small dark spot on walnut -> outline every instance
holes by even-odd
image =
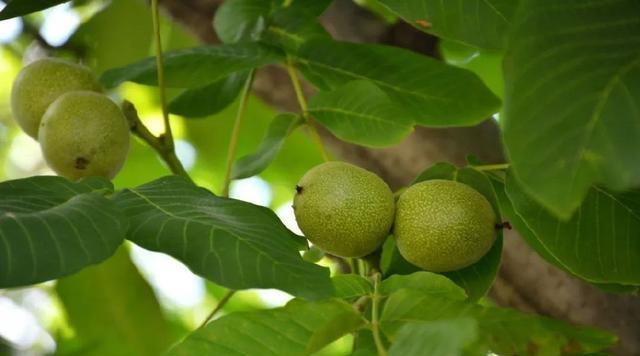
[[[303,189],[304,188],[298,185],[296,185],[296,189],[295,187],[297,193],[302,193]]]
[[[89,161],[89,160],[83,157],[77,157],[75,160],[75,168],[78,169],[82,170],[86,169],[90,162]]]

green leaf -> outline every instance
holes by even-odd
[[[528,196],[510,171],[506,179],[506,192],[518,218],[522,220],[532,235],[526,240],[536,240],[540,245],[536,250],[544,248],[553,260],[557,261],[572,273],[591,282],[640,285],[640,239],[635,238],[640,232],[640,190],[635,190],[624,193],[613,193],[595,186],[589,191],[586,198],[574,216],[569,221],[563,221],[554,216]]]
[[[190,118],[200,118],[215,114],[221,111],[230,105],[237,97],[241,91],[247,79],[248,75],[245,71],[241,73],[234,73],[227,77],[215,81],[202,87],[191,89],[187,89],[169,103],[168,109],[173,114],[179,115]]]
[[[223,78],[235,72],[243,71],[279,62],[282,54],[276,49],[256,43],[243,43],[241,44],[227,44],[216,46],[204,46],[165,52],[163,56],[164,60],[165,82],[168,87],[189,88],[196,88],[201,87]],[[155,57],[150,57],[126,66],[109,70],[104,73],[100,79],[103,85],[108,88],[113,88],[126,81],[131,81],[142,84],[157,85],[156,62]]]
[[[373,291],[373,287],[369,280],[358,275],[352,274],[338,274],[332,278],[336,297],[346,299],[358,297],[371,294]]]
[[[606,0],[590,3],[580,1],[522,0],[504,63],[505,83],[504,140],[514,172],[528,194],[560,218],[567,221],[580,205],[594,182],[618,191],[635,186],[640,182],[640,167],[637,163],[637,154],[640,150],[640,39],[640,2],[633,0]]]
[[[432,58],[399,48],[380,45],[347,43],[320,38],[315,38],[306,42],[296,54],[297,64],[309,80],[322,89],[334,89],[354,80],[369,80],[388,94],[393,102],[404,108],[414,121],[422,125],[439,127],[466,126],[477,124],[499,110],[500,102],[480,80],[476,75],[466,70],[451,66]]]
[[[123,240],[126,227],[126,219],[113,203],[103,196],[112,192],[113,187],[109,181],[99,178],[88,178],[75,183],[60,177],[46,176],[37,176],[32,178],[8,181],[0,183],[0,288],[21,286],[46,281],[74,273],[85,267],[102,261],[112,255]]]
[[[500,263],[502,250],[502,231],[498,231],[495,243],[486,255],[476,263],[460,270],[444,273],[443,274],[465,289],[471,300],[477,300],[486,294],[493,282],[498,271]],[[483,195],[490,202],[499,221],[501,220],[501,216],[496,196],[491,183],[485,175],[475,169],[467,167],[459,169],[452,165],[447,163],[438,163],[420,174],[416,179],[413,184],[426,180],[435,179],[443,179],[454,180],[467,185],[473,188]]]
[[[306,40],[316,37],[323,37],[331,40],[331,36],[317,20],[319,8],[312,9],[311,3],[318,5],[327,4],[331,1],[317,1],[313,0],[301,1],[296,0],[293,4],[300,4],[309,3],[305,6],[290,6],[286,8],[278,8],[271,16],[271,20],[262,37],[263,41],[278,47],[291,54],[296,53]]]
[[[132,263],[125,248],[121,248],[114,256],[101,264],[87,268],[75,275],[61,279],[56,285],[56,290],[66,312],[67,319],[75,332],[74,338],[80,341],[81,354],[89,356],[131,355],[154,356],[162,353],[173,343],[167,322],[163,317],[161,308],[151,288]]]
[[[514,310],[482,306],[468,302],[442,298],[403,288],[390,296],[385,303],[381,318],[382,331],[392,340],[398,337],[399,331],[408,323],[432,321],[455,318],[474,318],[478,324],[479,344],[484,346],[485,354],[488,350],[500,354],[530,354],[531,349],[538,350],[537,354],[560,354],[565,347],[577,348],[581,352],[592,352],[601,350],[614,344],[616,340],[615,336],[597,329],[573,326],[563,322],[539,316],[522,313]]]
[[[450,0],[446,1],[436,0],[377,0],[392,12],[402,18],[408,23],[421,30],[436,35],[440,37],[476,47],[488,49],[502,49],[505,45],[508,28],[518,4],[517,0]]]
[[[205,328],[198,330],[170,351],[168,355],[226,355],[231,353],[235,355],[275,355],[308,355],[314,353],[338,338],[361,327],[364,321],[351,305],[340,301],[332,300],[317,302],[306,302],[299,300],[293,300],[284,307],[270,310],[232,313],[208,324]]]
[[[385,295],[389,295],[401,289],[410,289],[418,291],[422,293],[444,298],[459,300],[465,300],[467,296],[464,290],[446,277],[439,274],[424,271],[420,271],[407,275],[393,275],[383,281],[381,285],[380,292]]]
[[[123,191],[114,198],[116,202],[130,219],[131,225],[127,235],[130,240],[147,249],[166,253],[186,264],[193,272],[221,285],[234,289],[259,288],[276,288],[304,298],[315,299],[332,296],[333,290],[327,269],[304,261],[298,252],[297,236],[285,228],[275,214],[269,209],[233,199],[218,197],[178,176],[168,176],[136,188]]]
[[[234,164],[232,171],[232,179],[238,179],[250,177],[258,174],[268,167],[268,166],[282,147],[287,137],[299,126],[304,122],[297,114],[285,113],[275,117],[271,123],[266,134],[256,152],[241,158]]]
[[[477,323],[474,319],[468,318],[459,318],[427,322],[407,323],[398,331],[396,339],[393,343],[389,351],[389,356],[410,356],[433,355],[446,355],[450,356],[463,355],[463,349],[468,346],[476,340],[478,336],[478,328]]]
[[[348,83],[332,91],[321,91],[310,99],[308,113],[340,139],[350,142],[367,146],[380,147],[396,144],[413,131],[413,120],[401,107],[395,104],[385,92],[369,81],[357,80]]]
[[[222,42],[229,43],[234,43],[244,41],[255,41],[259,40],[269,20],[269,15],[278,2],[274,0],[230,0],[222,3],[216,12],[213,23],[216,33]]]
[[[43,10],[56,5],[64,3],[70,0],[9,0],[5,1],[6,5],[0,12],[0,21],[12,18],[17,17],[23,16],[31,13]]]

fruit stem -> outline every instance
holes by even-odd
[[[308,106],[301,87],[291,56],[287,56],[287,70],[293,86],[294,91],[304,119],[307,126],[308,127],[313,138],[316,142],[319,148],[322,157],[325,162],[330,160],[326,150],[317,129],[315,121],[310,116],[308,113]]]
[[[381,296],[379,293],[380,273],[373,274],[374,290],[372,297],[372,307],[371,324],[372,332],[377,351],[379,356],[386,356],[387,352],[384,346],[380,332],[379,323],[379,303]]]
[[[495,164],[487,165],[471,166],[475,169],[481,171],[490,171],[501,170],[505,170],[509,168],[510,164],[506,163],[502,163],[504,164]]]
[[[233,129],[228,147],[227,156],[227,160],[224,181],[222,190],[222,194],[225,198],[229,196],[229,190],[231,182],[231,177],[233,165],[235,159],[242,121],[247,109],[248,100],[254,77],[255,71],[252,69],[245,83],[241,97],[239,107],[236,116]]]
[[[173,150],[174,148],[173,136],[170,124],[169,116],[167,108],[164,77],[163,60],[162,54],[163,52],[161,39],[159,17],[158,0],[151,0],[152,17],[153,25],[153,29],[155,37],[156,62],[157,72],[158,86],[162,112],[164,125],[164,134],[165,146]]]
[[[211,312],[198,328],[199,329],[204,327],[210,320],[214,318],[214,317],[226,304],[233,296],[236,292],[235,290],[228,290],[227,292],[222,298]]]
[[[173,174],[182,176],[190,180],[191,179],[184,167],[177,157],[173,148],[168,147],[166,144],[166,138],[162,136],[158,137],[152,134],[140,119],[134,105],[130,101],[125,100],[122,105],[122,110],[129,124],[131,132],[140,138],[155,150],[156,150],[161,157],[165,162]]]

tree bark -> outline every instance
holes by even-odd
[[[621,355],[640,355],[640,300],[632,296],[608,294],[559,270],[545,261],[526,245],[515,231],[505,233],[505,244],[500,272],[490,294],[498,304],[570,321],[577,324],[597,326],[611,331],[619,335],[620,341],[614,352]],[[342,142],[323,130],[321,134],[335,155],[378,173],[394,188],[406,185],[420,172],[435,162],[445,161],[464,166],[466,156],[472,153],[487,163],[500,163],[504,161],[500,139],[500,131],[494,120],[488,120],[475,127],[448,129],[431,129],[420,127],[402,143],[394,147],[382,149],[370,149]],[[437,57],[436,39],[418,31],[403,22],[393,26],[388,26],[371,14],[354,5],[351,0],[336,0],[322,18],[323,23],[336,39],[358,42],[380,42],[407,48]],[[168,13],[200,38],[203,42],[214,43],[218,41],[211,25],[214,11],[223,0],[162,0],[162,4]],[[287,75],[281,67],[272,66],[258,72],[254,88],[255,92],[266,101],[283,110],[298,110]]]

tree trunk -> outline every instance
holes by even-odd
[[[502,265],[497,279],[490,294],[498,304],[570,321],[577,324],[597,326],[611,331],[620,336],[620,342],[614,351],[621,355],[640,355],[640,300],[634,297],[608,294],[571,276],[549,264],[528,247],[515,231],[506,232]],[[395,147],[383,149],[369,149],[339,141],[323,130],[321,134],[334,154],[377,173],[394,188],[406,185],[420,172],[435,162],[445,161],[464,166],[466,156],[472,153],[487,163],[499,163],[504,162],[500,139],[500,131],[493,120],[488,120],[476,127],[448,129],[430,129],[419,127],[403,142]],[[336,39],[358,42],[380,42],[411,49],[428,55],[437,56],[436,39],[414,29],[409,25],[402,23],[389,27],[372,15],[356,6],[349,0],[337,0],[323,16],[323,23]],[[167,12],[200,38],[203,42],[214,43],[218,41],[211,27],[213,13],[222,0],[162,0],[162,4]],[[254,89],[259,96],[276,107],[285,110],[297,110],[297,105],[287,75],[281,67],[272,66],[259,72],[256,78]]]

